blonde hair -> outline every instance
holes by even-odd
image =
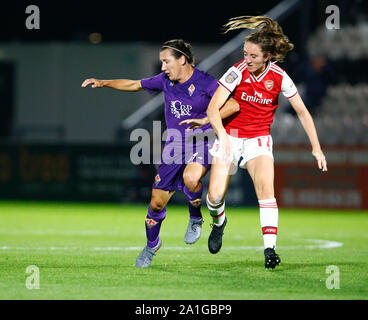
[[[224,34],[232,30],[245,28],[250,29],[259,29],[252,33],[245,38],[245,42],[248,41],[260,45],[262,52],[271,54],[271,59],[282,62],[288,52],[292,50],[294,46],[289,40],[278,23],[272,19],[264,16],[243,16],[232,18],[223,26],[224,30]]]

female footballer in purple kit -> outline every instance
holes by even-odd
[[[155,254],[162,244],[159,234],[162,222],[166,216],[166,206],[176,190],[183,190],[188,198],[190,217],[184,241],[188,244],[194,244],[201,236],[201,228],[203,221],[200,208],[203,189],[201,179],[210,168],[210,160],[208,150],[212,146],[215,136],[206,116],[206,110],[211,99],[218,86],[217,80],[205,72],[198,69],[194,66],[194,57],[191,45],[180,38],[163,43],[160,52],[160,59],[163,72],[153,77],[139,80],[120,79],[114,80],[100,80],[93,78],[87,79],[82,83],[82,87],[86,87],[91,84],[93,88],[108,87],[124,91],[136,92],[144,89],[151,94],[160,91],[164,91],[165,103],[165,117],[168,135],[162,155],[162,162],[159,167],[152,188],[152,194],[145,225],[147,240],[147,244],[136,260],[136,267],[149,267]],[[220,111],[221,118],[226,118],[239,110],[239,104],[234,100],[230,98]]]

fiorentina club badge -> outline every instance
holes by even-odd
[[[196,199],[192,201],[189,201],[193,206],[198,208],[198,206],[199,208],[202,202],[202,200],[200,199]]]
[[[160,183],[161,179],[158,173],[155,177],[155,184],[156,186]]]
[[[192,96],[195,90],[195,87],[192,83],[188,89],[190,97],[191,96]]]
[[[271,90],[273,88],[274,84],[275,83],[271,80],[266,80],[264,83],[265,87],[267,90]]]
[[[155,226],[155,224],[156,226],[158,222],[155,221],[155,220],[148,218],[146,218],[146,224],[148,229],[149,229]]]

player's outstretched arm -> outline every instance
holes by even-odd
[[[222,120],[232,115],[240,110],[240,107],[236,100],[232,98],[230,98],[220,110],[220,115]],[[179,123],[179,125],[188,124],[191,126],[187,128],[187,130],[191,129],[195,129],[209,123],[208,117],[203,117],[205,118],[193,119],[186,119]]]
[[[299,94],[296,94],[295,96],[289,99],[289,101],[297,114],[299,119],[300,120],[305,131],[311,143],[312,147],[312,155],[316,158],[319,169],[323,171],[327,171],[327,162],[325,157],[321,149],[318,137],[312,116],[311,116]]]
[[[131,92],[135,92],[138,91],[143,90],[140,80],[119,79],[113,80],[101,80],[93,78],[89,78],[84,81],[81,86],[85,88],[90,84],[92,88],[96,88],[107,87],[119,90]]]

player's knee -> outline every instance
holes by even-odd
[[[263,199],[270,199],[274,197],[274,190],[273,186],[268,183],[264,182],[264,183],[261,182],[255,186],[256,192],[258,196],[258,198]]]
[[[200,181],[196,178],[190,175],[184,175],[184,183],[190,192],[196,192],[198,188],[199,182]]]
[[[222,195],[214,193],[209,192],[207,195],[207,204],[208,204],[214,208],[219,207],[223,204],[224,200],[222,196]]]
[[[154,212],[160,212],[165,208],[166,204],[165,202],[160,199],[154,198],[152,198],[150,204],[151,210]]]

